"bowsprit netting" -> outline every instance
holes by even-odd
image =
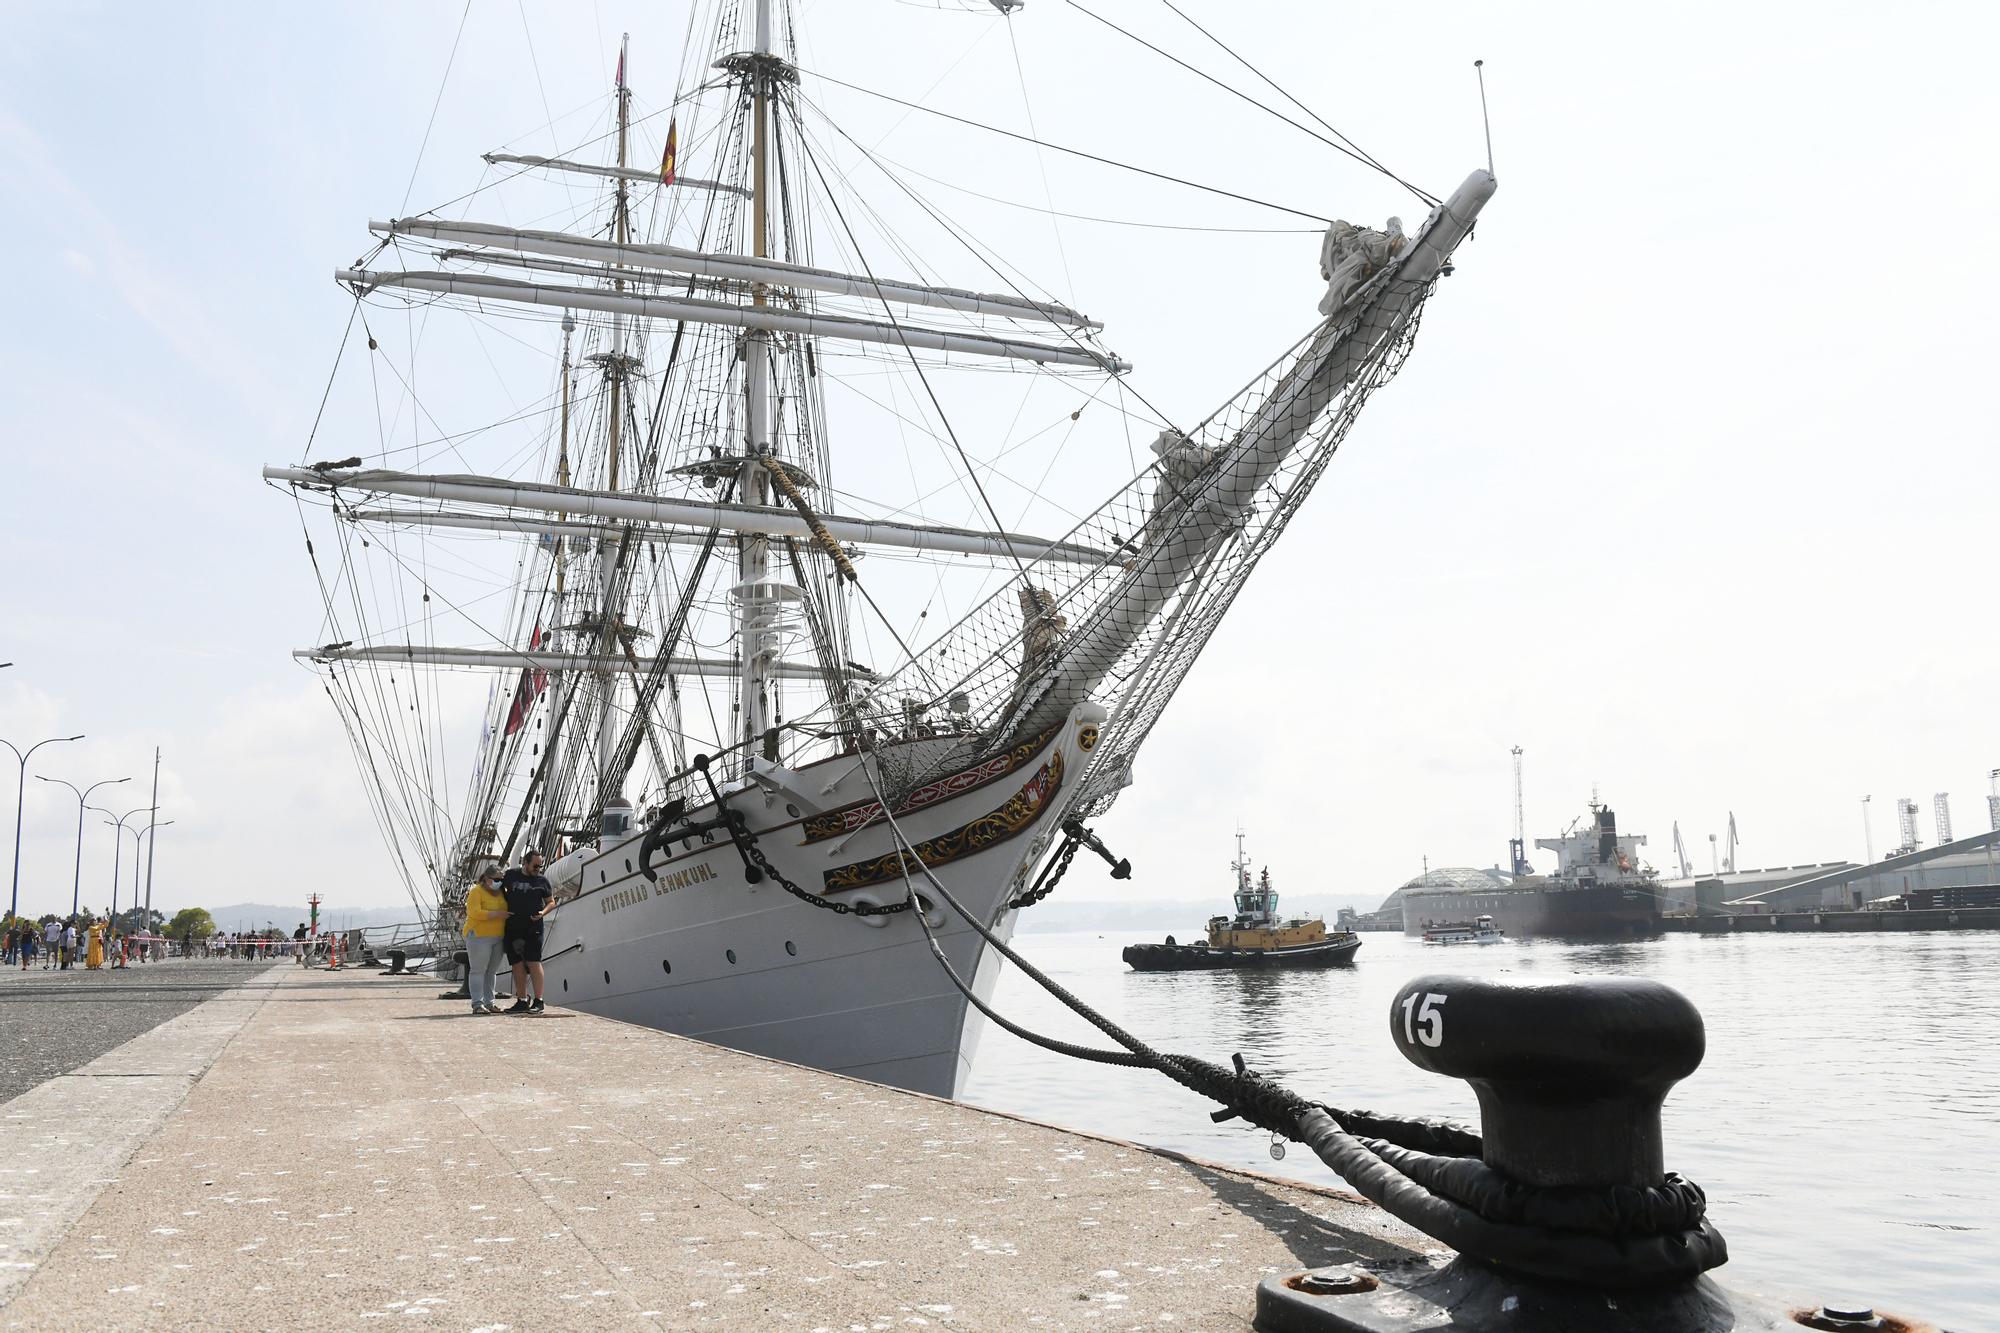
[[[1064,544],[1100,553],[1095,559],[1037,559],[887,679],[864,705],[892,732],[964,736],[964,745],[926,751],[904,772],[888,772],[893,785],[905,789],[940,776],[971,753],[1050,725],[1086,695],[1111,710],[1071,807],[1086,816],[1103,812],[1129,780],[1133,758],[1245,582],[1314,486],[1372,393],[1395,376],[1411,349],[1431,283],[1398,299],[1359,303],[1359,311],[1317,327],[1198,427],[1184,434],[1168,431],[1153,445],[1159,459],[1063,536]],[[1257,450],[1275,458],[1258,467]]]

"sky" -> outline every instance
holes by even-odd
[[[1238,824],[1283,888],[1368,899],[1431,866],[1500,862],[1512,825],[1511,746],[1524,748],[1527,836],[1555,836],[1598,792],[1666,869],[1677,821],[1700,869],[1733,811],[1745,868],[1862,856],[1867,795],[1877,855],[1894,843],[1894,800],[1950,795],[1959,834],[1980,830],[2000,740],[1993,704],[1996,432],[1987,384],[2000,279],[1990,138],[2000,98],[1982,65],[2000,20],[1974,5],[1433,6],[1417,11],[1198,0],[1183,10],[1404,177],[1441,194],[1486,160],[1472,60],[1485,60],[1499,193],[1429,309],[1414,358],[1369,407],[1313,497],[1249,586],[1142,754],[1136,783],[1098,827],[1138,874],[1065,889],[1083,898],[1220,896]],[[383,907],[402,897],[318,677],[289,656],[321,628],[295,510],[257,471],[303,457],[351,305],[330,274],[369,248],[366,220],[439,204],[480,183],[482,151],[546,152],[595,133],[621,32],[644,105],[668,100],[689,17],[682,2],[282,7],[5,3],[0,65],[0,249],[13,258],[10,316],[0,332],[1,738],[87,737],[37,751],[32,776],[131,779],[96,795],[115,815],[148,805],[154,747],[161,752],[155,906],[328,899],[335,907]],[[1319,293],[1316,222],[1034,149],[815,81],[814,73],[1325,217],[1422,219],[1410,192],[1099,24],[1101,13],[1262,101],[1279,96],[1160,4],[1034,0],[1009,20],[974,3],[818,0],[802,5],[804,93],[884,156],[936,178],[936,198],[1048,289],[1103,320],[1139,391],[1180,420],[1205,414],[1308,326]],[[115,834],[88,815],[78,870],[76,799],[30,775],[21,812],[20,905],[36,913],[110,899]],[[534,398],[545,346],[481,366],[431,368],[429,407],[461,426]],[[1129,459],[1124,422],[1091,413],[1062,446],[1085,494]],[[341,456],[366,412],[339,376],[315,456]],[[860,484],[905,466],[855,411]],[[1011,423],[972,411],[959,424],[975,457],[1006,448]],[[1048,217],[1042,205],[1075,215],[1226,230],[1183,231]],[[0,761],[0,818],[13,814],[13,764]]]

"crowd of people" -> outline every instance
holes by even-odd
[[[0,966],[16,966],[25,971],[39,963],[44,970],[68,970],[79,965],[92,970],[108,965],[121,966],[128,962],[165,957],[164,952],[154,952],[149,938],[129,936],[108,922],[84,917],[59,918],[52,916],[43,922],[15,921],[0,933]]]
[[[210,935],[185,934],[179,940],[157,935],[135,935],[120,930],[109,922],[83,917],[51,918],[43,922],[16,921],[0,933],[0,965],[28,970],[38,964],[45,970],[93,969],[163,961],[171,957],[265,961],[293,957],[304,963],[328,956],[327,938],[311,934],[302,922],[290,937],[275,929],[234,932],[219,930]]]
[[[466,994],[475,1015],[544,1013],[543,921],[556,899],[544,871],[545,857],[530,851],[514,869],[485,869],[465,897],[463,928],[467,962]],[[293,958],[303,965],[330,959],[332,941],[301,923],[289,936],[278,929],[187,933],[178,938],[121,932],[113,923],[87,917],[51,918],[39,923],[17,919],[0,932],[0,965],[52,969],[121,967],[173,957],[265,961]],[[498,974],[503,964],[512,972],[514,1002],[508,1010],[499,1008]]]

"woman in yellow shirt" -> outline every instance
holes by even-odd
[[[468,960],[467,986],[473,1015],[501,1013],[495,1001],[495,975],[503,960],[503,933],[508,914],[505,897],[495,887],[498,870],[490,868],[483,871],[469,892],[466,902],[464,935]]]
[[[96,923],[89,928],[86,967],[93,970],[101,968],[104,962],[103,923]]]

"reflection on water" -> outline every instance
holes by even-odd
[[[1389,1041],[1389,1002],[1403,982],[1423,972],[1533,976],[1622,974],[1654,977],[1684,991],[1701,1009],[1709,1030],[1706,1062],[1671,1095],[1664,1113],[1669,1165],[1702,1184],[1733,1255],[1721,1278],[1771,1295],[1815,1300],[1847,1294],[1964,1329],[1998,1327],[1989,1307],[2000,1287],[2000,933],[1675,937],[1602,943],[1520,942],[1444,950],[1396,935],[1368,934],[1355,966],[1324,971],[1132,973],[1118,958],[1123,939],[1090,933],[1022,934],[1016,942],[1030,958],[1092,1005],[1162,1047],[1225,1062],[1233,1052],[1307,1096],[1350,1107],[1477,1120],[1471,1089],[1408,1065]],[[1330,1184],[1335,1177],[1302,1149],[1274,1164],[1262,1133],[1208,1121],[1209,1105],[1155,1074],[1073,1062],[996,1032],[982,1039],[967,1100],[1228,1163]],[[1102,1042],[1011,968],[996,995],[1003,1012],[1053,1035]]]

